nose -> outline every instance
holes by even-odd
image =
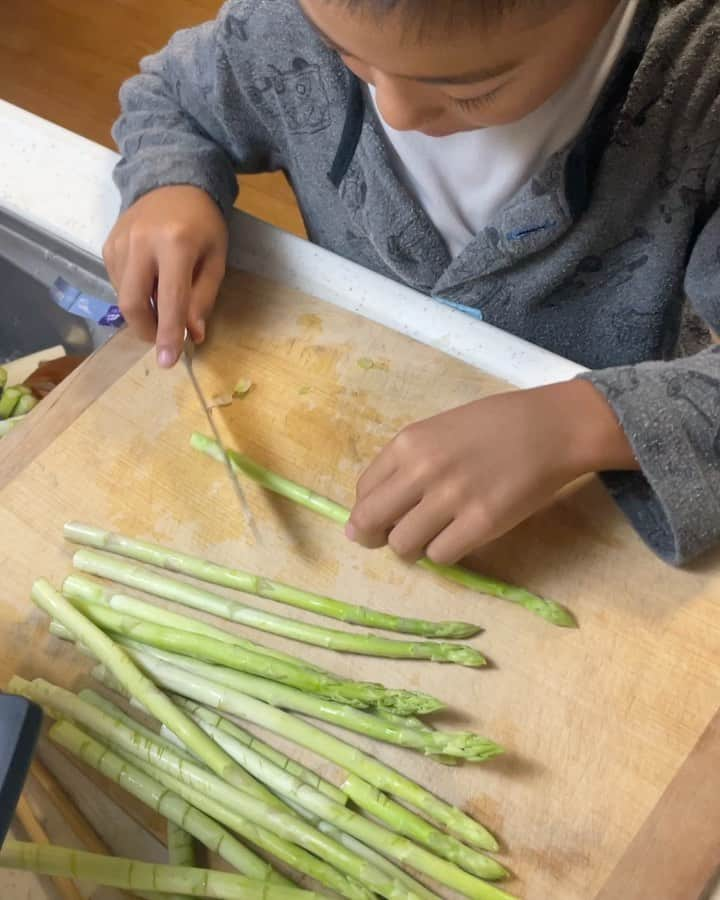
[[[427,99],[423,86],[404,79],[395,78],[375,71],[374,76],[376,104],[384,121],[392,128],[398,131],[419,131],[438,118],[440,111]]]

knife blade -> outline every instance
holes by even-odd
[[[239,501],[246,522],[258,544],[262,545],[262,540],[249,504],[238,478],[237,474],[232,465],[204,394],[194,370],[193,362],[195,346],[190,336],[186,334],[182,354],[184,365],[195,393],[202,407],[214,438],[223,453],[223,458],[235,493]]]

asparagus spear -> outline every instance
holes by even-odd
[[[219,819],[241,834],[243,826],[238,828],[238,822],[249,821],[289,843],[304,847],[349,876],[343,894],[351,900],[369,900],[367,887],[387,897],[393,897],[394,885],[381,873],[377,873],[363,860],[356,857],[293,814],[287,813],[284,804],[273,796],[273,802],[267,802],[233,786],[200,765],[184,759],[168,748],[167,742],[150,739],[99,709],[86,703],[75,695],[40,679],[29,683],[15,676],[10,683],[9,692],[21,694],[86,727],[116,748],[120,748],[122,755],[150,763],[157,771],[153,776],[193,805],[197,797],[207,797],[213,801],[213,819],[218,808],[232,812],[235,817],[231,823],[225,818]],[[188,785],[192,791],[192,796],[181,789],[181,785]],[[170,774],[172,782],[167,783],[160,773]]]
[[[192,896],[214,898],[225,900],[322,900],[319,894],[281,885],[269,885],[265,882],[252,880],[239,875],[203,869],[154,864],[118,857],[112,857],[48,845],[41,845],[7,840],[0,853],[0,867],[34,872],[38,874],[75,878],[131,892],[135,890],[169,893],[181,891]]]
[[[145,727],[142,723],[130,716],[112,702],[89,688],[85,688],[78,692],[78,698],[126,725],[134,731],[151,741],[161,744],[165,743],[167,749],[189,762],[197,762],[197,758],[187,751],[184,744],[170,731],[166,732],[173,735],[174,743],[164,734],[160,734]],[[265,796],[265,791],[260,791],[259,796]],[[161,728],[167,728],[164,724]]]
[[[482,576],[460,566],[443,566],[424,558],[418,564],[444,578],[451,580],[477,592],[509,600],[540,616],[552,624],[562,627],[576,627],[576,621],[569,611],[555,602],[537,596],[524,589],[487,577]],[[261,466],[250,458],[235,451],[228,450],[227,454],[233,467],[266,488],[286,498],[342,525],[347,523],[350,513],[346,508]],[[224,462],[222,448],[210,437],[194,432],[190,441],[192,447],[219,461]]]
[[[133,753],[124,752],[122,747],[116,747],[118,755],[196,808],[201,809],[214,820],[222,823],[252,844],[262,849],[301,873],[309,876],[351,900],[368,900],[367,892],[344,875],[288,841],[238,815],[196,788],[172,776],[168,771],[159,769]],[[111,703],[90,691],[81,691],[80,698],[141,735],[154,739],[160,747],[164,746],[182,758],[190,758],[184,751],[170,745],[160,737],[149,732]],[[39,691],[35,685],[31,685],[22,691]],[[85,721],[89,721],[87,711],[80,710],[85,715]],[[67,698],[61,697],[58,702],[67,703]],[[43,702],[38,692],[38,702]]]
[[[195,837],[205,846],[217,853],[239,872],[249,878],[288,885],[289,881],[274,871],[268,864],[242,845],[233,835],[204,813],[189,804],[176,794],[166,789],[163,785],[128,762],[70,722],[62,720],[53,725],[48,732],[50,739],[116,783],[168,819],[168,850],[176,839],[181,847],[187,845],[187,840],[177,832]],[[170,863],[176,865],[190,865],[190,855],[185,863],[171,856]],[[178,830],[171,830],[172,825],[178,826]]]
[[[323,819],[330,822],[369,846],[419,871],[475,900],[508,900],[509,895],[482,882],[480,878],[495,880],[507,877],[507,873],[499,863],[456,842],[464,852],[463,859],[472,864],[479,878],[465,872],[445,859],[441,859],[402,836],[394,833],[326,797],[266,760],[254,760],[246,748],[229,735],[207,724],[202,724],[206,731],[241,765],[245,767],[282,797],[290,797]]]
[[[375,715],[393,724],[415,729],[422,731],[431,731],[435,730],[432,725],[414,716],[401,716],[391,711],[377,707],[374,711]],[[431,758],[442,765],[449,766],[457,766],[462,763],[458,758],[440,754],[432,754]]]
[[[95,603],[75,600],[75,606],[94,623],[105,630],[131,638],[152,647],[182,654],[244,672],[334,701],[358,707],[386,706],[393,710],[416,713],[432,712],[442,707],[441,703],[428,695],[400,690],[390,690],[379,684],[342,680],[261,655],[229,643],[199,634],[155,625]]]
[[[216,712],[177,695],[173,695],[174,702],[198,720],[205,722],[227,733],[260,755],[337,802],[344,805],[347,801],[347,795],[335,786],[321,777],[311,770],[281,753],[258,739],[235,723],[221,716]]]
[[[434,827],[424,819],[394,801],[389,797],[351,773],[341,787],[356,805],[397,832],[429,848],[436,854],[454,863],[461,868],[481,878],[489,877],[487,873],[486,858],[465,846],[450,835],[445,834]],[[234,753],[227,748],[229,753],[234,757]]]
[[[98,581],[73,573],[64,580],[62,592],[70,600],[83,600],[107,605],[118,611],[156,624],[207,636],[250,650],[257,653],[317,672],[330,673],[306,661],[283,652],[254,642],[190,616],[179,614],[136,598],[108,590]]]
[[[64,526],[65,537],[72,542],[111,552],[173,572],[191,576],[202,581],[273,600],[351,624],[432,638],[462,639],[471,637],[482,631],[479,626],[461,622],[434,622],[397,616],[312,593],[254,574],[218,565],[198,557],[81,523],[71,522]]]
[[[161,735],[146,727],[135,719],[128,715],[121,709],[101,695],[90,689],[82,689],[77,695],[80,700],[104,712],[108,715],[123,723],[128,727],[147,739],[161,744],[165,743],[168,749],[189,762],[195,762],[196,758],[186,751],[184,744],[180,747],[173,745]],[[265,796],[264,791],[260,791],[261,796]]]
[[[502,748],[492,741],[469,732],[423,731],[398,727],[364,711],[307,694],[290,687],[271,682],[230,669],[164,651],[154,650],[149,653],[147,648],[123,638],[123,645],[134,660],[155,679],[165,686],[163,665],[168,664],[183,671],[189,683],[191,678],[210,683],[218,690],[226,688],[273,705],[305,714],[379,740],[417,750],[427,755],[444,754],[477,762],[485,761],[503,753]],[[187,690],[173,688],[175,692],[189,696]]]
[[[440,662],[451,662],[471,666],[486,665],[485,657],[469,646],[449,643],[400,641],[369,635],[358,635],[301,622],[249,607],[210,592],[159,574],[139,563],[130,563],[109,554],[98,551],[84,549],[76,552],[73,559],[75,567],[84,572],[113,580],[124,585],[252,627],[296,640],[330,649],[372,656],[418,659],[428,659]]]
[[[290,714],[236,691],[193,677],[184,671],[145,654],[149,669],[171,692],[183,694],[204,705],[219,708],[289,739],[354,774],[358,775],[376,787],[405,801],[446,827],[467,842],[482,849],[497,850],[497,842],[484,827],[461,811],[439,799],[419,785],[355,747]]]
[[[0,366],[0,395],[7,384],[8,376],[7,370],[3,367]]]
[[[31,594],[33,601],[53,618],[57,619],[71,631],[76,639],[95,654],[130,693],[138,698],[153,715],[166,725],[215,773],[237,787],[252,790],[258,789],[256,783],[189,718],[172,703],[134,664],[127,654],[106,635],[77,610],[44,579],[39,579],[33,585]]]
[[[358,855],[366,859],[378,868],[385,871],[402,883],[421,900],[441,900],[438,896],[432,892],[402,869],[376,851],[369,848],[359,841],[330,823],[326,822],[319,822],[318,828]]]

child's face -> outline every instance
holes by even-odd
[[[345,4],[324,0],[298,0],[304,12],[331,47],[337,50],[346,65],[363,81],[375,85],[377,103],[384,120],[396,130],[419,131],[431,136],[444,136],[458,132],[506,124],[520,120],[539,107],[572,77],[616,8],[620,0],[558,0],[556,12],[549,3],[543,12],[519,9],[488,25],[467,23],[453,28],[429,22],[421,34],[408,21],[408,10],[382,15],[350,11]]]

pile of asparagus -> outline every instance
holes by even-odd
[[[38,401],[30,389],[24,385],[7,386],[8,374],[6,368],[0,367],[0,437],[4,436],[16,425],[37,405]]]
[[[92,689],[74,693],[43,680],[12,679],[8,690],[39,703],[56,720],[48,732],[50,739],[158,811],[170,822],[171,865],[160,866],[8,841],[0,856],[0,865],[86,879],[132,891],[140,897],[176,892],[185,896],[293,900],[320,895],[296,888],[290,878],[301,876],[348,900],[429,900],[437,895],[419,879],[425,878],[475,900],[513,900],[495,883],[508,875],[493,855],[499,848],[496,838],[480,823],[352,743],[317,726],[318,721],[428,755],[442,763],[481,762],[503,752],[494,741],[470,732],[437,730],[423,718],[444,705],[428,694],[350,679],[206,621],[122,592],[118,584],[236,623],[312,645],[359,654],[482,667],[486,660],[475,648],[457,641],[477,634],[480,628],[464,622],[434,622],[397,616],[326,597],[153,544],[78,523],[65,526],[65,537],[81,546],[60,592],[43,578],[33,585],[32,600],[49,615],[52,633],[72,641],[98,661],[92,675],[117,695],[112,702]],[[412,636],[407,640],[352,632],[309,623],[255,608],[212,589],[211,585],[257,595],[341,621]],[[337,766],[347,774],[338,786],[252,734],[247,724],[275,734]],[[219,854],[238,874],[196,868],[189,836]],[[180,581],[168,572],[192,578]]]

